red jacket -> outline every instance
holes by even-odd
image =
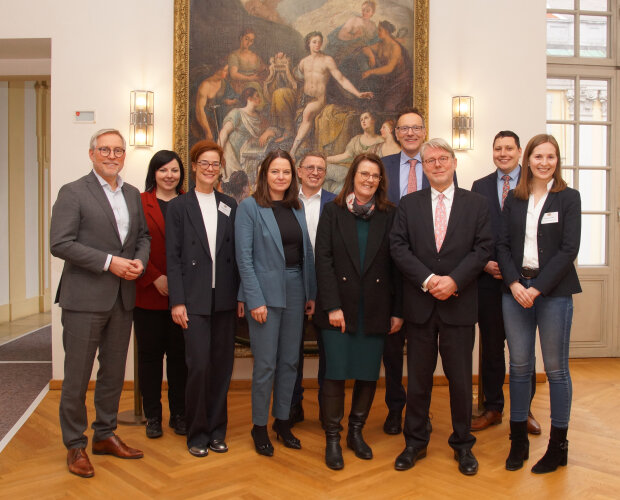
[[[155,188],[153,191],[141,193],[141,200],[148,228],[151,238],[151,247],[149,259],[144,273],[136,282],[136,307],[154,310],[165,310],[169,308],[168,297],[161,295],[153,284],[153,281],[162,275],[167,275],[166,266],[165,223],[163,216],[156,197]]]

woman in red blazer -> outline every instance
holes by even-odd
[[[161,390],[163,357],[166,356],[170,417],[169,424],[177,434],[186,435],[185,416],[185,390],[187,374],[184,350],[184,339],[182,329],[172,321],[168,300],[168,284],[166,267],[165,218],[168,202],[181,194],[184,177],[184,170],[180,157],[174,151],[162,150],[156,153],[150,161],[145,184],[145,192],[141,194],[142,204],[151,239],[151,250],[148,263],[144,273],[136,282],[136,306],[134,310],[134,329],[138,345],[138,374],[145,415],[147,419],[146,436],[153,439],[162,436],[162,417]]]

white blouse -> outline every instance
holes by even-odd
[[[538,223],[544,205],[549,192],[554,183],[553,178],[547,185],[547,191],[543,197],[535,204],[534,199],[534,194],[530,193],[527,212],[524,247],[522,267],[534,269],[539,269],[537,236],[538,230]]]

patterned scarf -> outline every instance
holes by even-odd
[[[365,220],[369,219],[373,215],[375,208],[375,198],[374,196],[365,204],[360,205],[357,201],[353,192],[346,196],[346,204],[349,211],[356,216],[361,218]]]

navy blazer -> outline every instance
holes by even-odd
[[[320,209],[320,213],[321,215],[326,204],[332,201],[336,198],[336,194],[331,192],[324,189],[321,189]]]
[[[538,225],[537,235],[539,267],[540,271],[534,286],[545,296],[565,296],[582,292],[574,263],[579,251],[581,232],[581,201],[579,192],[569,187],[559,192],[549,192],[542,209]],[[502,216],[502,226],[497,248],[498,261],[505,286],[506,293],[510,293],[508,288],[511,283],[519,280],[523,257],[527,212],[529,200],[522,200],[514,197],[514,191],[510,191],[505,201]],[[541,224],[544,214],[557,212],[557,222]]]
[[[166,244],[169,300],[170,306],[185,304],[188,314],[209,315],[216,311],[226,311],[236,309],[239,278],[235,258],[235,235],[234,230],[237,205],[235,199],[214,190],[218,212],[216,243],[208,241],[201,209],[194,188],[187,193],[177,197],[169,203],[166,216]],[[211,311],[212,299],[212,272],[213,264],[209,246],[214,243],[216,247],[216,278],[215,311]],[[224,205],[231,209],[227,215]]]
[[[238,209],[235,227],[236,249],[236,258],[241,280],[238,300],[246,303],[247,311],[262,306],[286,308],[285,256],[280,232],[272,208],[259,206],[254,197],[250,196],[241,202]],[[313,252],[308,233],[303,205],[300,201],[301,208],[292,210],[302,230],[304,255],[302,268],[306,301],[316,299],[316,281]]]
[[[497,261],[496,246],[497,240],[501,231],[502,219],[502,209],[499,201],[497,187],[497,169],[492,173],[475,181],[472,186],[471,191],[482,195],[487,199],[492,228],[493,236],[495,241],[492,250],[490,260]],[[486,288],[498,288],[501,284],[501,280],[493,278],[490,274],[483,271],[480,275],[479,286]],[[520,179],[520,172],[517,181]]]
[[[493,241],[486,200],[481,195],[456,187],[444,242],[437,253],[434,232],[431,190],[425,189],[404,196],[398,208],[390,237],[391,256],[403,275],[403,313],[406,321],[422,324],[428,320],[435,306],[442,321],[451,325],[474,325],[477,320],[477,277],[488,261]],[[429,293],[422,290],[422,284],[431,273],[450,276],[456,282],[458,294],[443,301],[436,299]]]
[[[397,153],[395,154],[389,155],[382,158],[383,165],[384,165],[388,182],[388,199],[397,206],[400,201],[400,161],[401,153]],[[431,186],[425,174],[423,172],[422,185],[422,190]],[[458,187],[457,177],[455,171],[454,180],[455,187]]]

